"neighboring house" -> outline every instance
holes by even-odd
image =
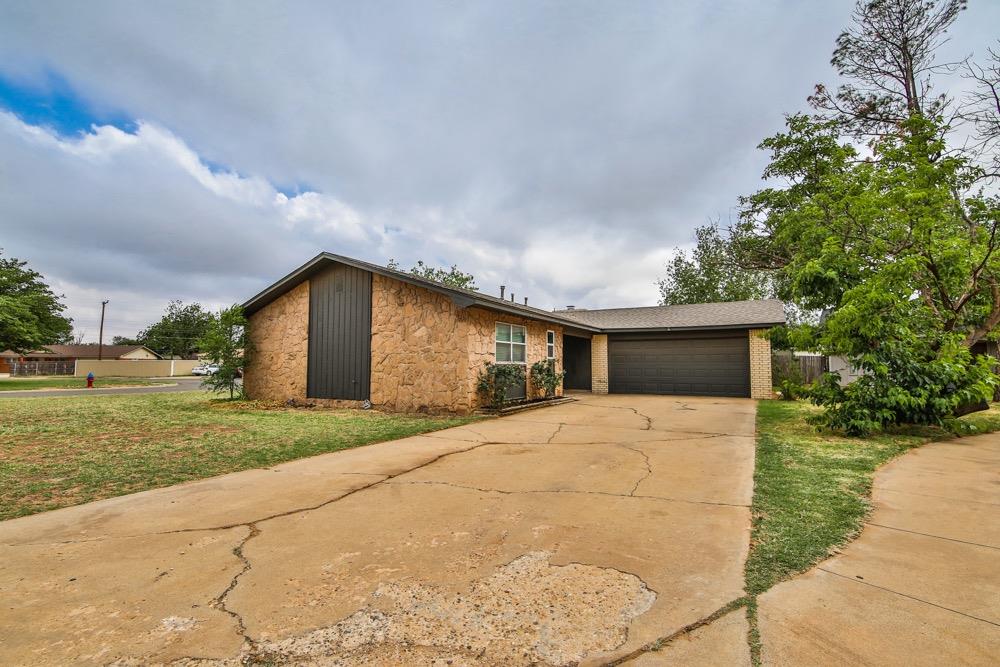
[[[770,345],[762,332],[785,321],[782,303],[776,300],[598,310],[547,311],[475,291],[459,289],[351,258],[322,253],[243,304],[255,350],[245,372],[245,391],[253,399],[292,400],[339,406],[358,406],[365,400],[389,410],[471,412],[481,404],[476,391],[477,375],[486,362],[523,364],[527,370],[536,361],[554,357],[559,368],[566,368],[565,388],[598,392],[761,397],[771,397]]]
[[[80,344],[78,345],[50,345],[40,350],[24,354],[20,354],[10,350],[0,352],[0,357],[9,364],[28,362],[58,362],[71,363],[77,360],[96,360],[99,356],[99,346],[101,358],[106,359],[147,360],[154,359],[161,359],[159,355],[145,346],[137,345],[114,345]]]

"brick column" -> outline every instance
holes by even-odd
[[[765,336],[767,329],[750,329],[749,335],[750,377],[751,397],[755,399],[771,399],[773,395],[770,342]]]
[[[591,338],[592,352],[592,393],[597,394],[608,394],[608,338],[606,334],[596,334]]]

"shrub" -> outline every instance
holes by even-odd
[[[556,371],[555,359],[547,359],[533,364],[530,370],[530,374],[531,382],[533,387],[542,391],[544,397],[552,397],[565,376],[565,371]]]
[[[887,340],[874,350],[860,358],[858,363],[867,373],[845,387],[840,387],[838,374],[826,372],[811,392],[812,401],[826,410],[815,418],[816,423],[854,435],[866,435],[896,424],[946,425],[950,419],[988,406],[985,402],[992,397],[998,379],[992,369],[993,359],[983,356],[975,358],[965,346],[946,343],[930,358],[915,353],[910,346]]]
[[[477,390],[490,406],[499,410],[507,401],[507,394],[510,389],[525,382],[525,372],[523,366],[516,364],[498,364],[487,362],[478,375],[477,382]]]
[[[789,378],[785,378],[779,382],[777,388],[782,400],[793,401],[808,397],[811,389],[807,386]]]

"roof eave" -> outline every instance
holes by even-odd
[[[532,319],[599,332],[599,328],[576,322],[570,319],[546,314],[542,311],[528,311],[513,304],[507,306],[504,302],[483,298],[474,292],[456,289],[414,276],[389,270],[384,267],[351,258],[323,252],[277,281],[241,305],[248,316],[259,310],[309,277],[325,262],[336,262],[364,270],[448,296],[457,306],[464,307],[475,306],[528,319]]]
[[[771,322],[751,323],[691,326],[657,327],[612,327],[604,328],[601,332],[610,333],[638,333],[649,332],[649,333],[709,330],[723,330],[767,328],[777,326],[786,325],[785,321]]]

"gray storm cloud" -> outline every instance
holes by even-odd
[[[671,248],[689,242],[692,228],[714,217],[730,218],[738,196],[756,189],[764,159],[754,146],[781,126],[783,113],[801,109],[813,83],[833,79],[828,63],[835,36],[848,20],[851,2],[763,2],[673,3],[434,2],[298,3],[6,3],[0,10],[0,76],[23,85],[41,85],[55,72],[98,113],[110,110],[138,121],[134,132],[99,126],[83,137],[62,137],[4,114],[0,119],[0,245],[59,282],[79,323],[90,330],[101,294],[121,305],[112,333],[130,334],[159,313],[168,298],[195,299],[218,305],[243,299],[322,249],[378,261],[455,263],[476,274],[482,288],[492,291],[502,282],[541,306],[650,304],[658,296],[654,283]],[[968,51],[989,44],[1000,9],[991,3],[976,2],[955,27],[956,47]]]

